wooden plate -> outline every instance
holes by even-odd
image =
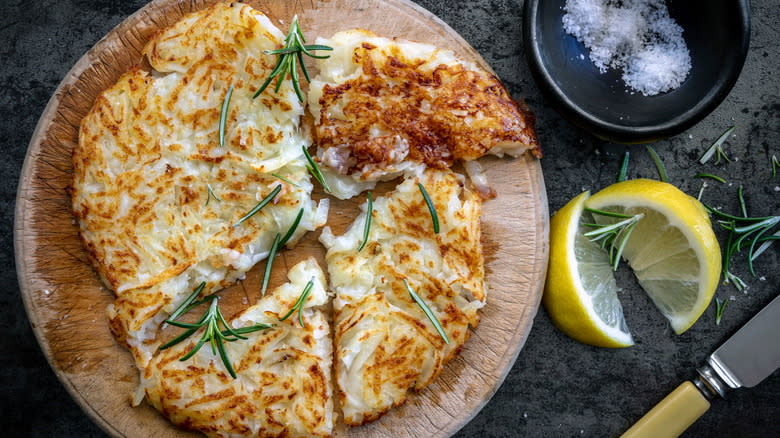
[[[41,348],[63,384],[88,415],[110,435],[127,437],[196,436],[177,429],[146,404],[132,409],[128,398],[139,381],[130,354],[114,341],[107,326],[105,309],[113,300],[113,294],[102,285],[88,263],[65,189],[72,175],[71,152],[76,143],[79,124],[99,92],[113,84],[128,67],[141,61],[140,52],[153,31],[171,24],[186,13],[203,8],[214,0],[155,0],[125,20],[84,55],[63,80],[42,115],[29,146],[19,186],[15,223],[16,266],[26,309]],[[494,394],[514,362],[530,330],[540,300],[548,256],[548,215],[546,194],[538,159],[524,157],[517,159],[486,158],[481,161],[499,197],[484,204],[482,223],[489,293],[480,324],[462,350],[433,384],[373,424],[350,430],[338,423],[334,436],[450,436],[470,420]],[[429,12],[405,0],[353,0],[314,2],[280,0],[251,1],[251,5],[267,13],[273,21],[287,23],[297,13],[308,36],[328,36],[339,30],[360,27],[388,37],[397,36],[450,48],[463,57],[490,69],[482,58],[454,31]],[[224,291],[227,315],[259,297],[260,263],[241,283]],[[275,267],[287,266],[311,253],[324,261],[324,249],[317,241],[318,233],[310,233],[295,249],[283,252]],[[329,223],[339,233],[357,215],[359,200],[332,203]],[[281,284],[287,278],[283,268],[276,268],[271,286]]]

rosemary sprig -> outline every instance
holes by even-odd
[[[308,297],[313,287],[314,283],[314,277],[306,285],[298,299],[288,313],[279,319],[279,321],[283,321],[293,314],[298,309],[298,318],[301,328],[304,328],[302,313],[304,304]]]
[[[617,182],[621,182],[626,180],[627,170],[628,165],[629,161],[629,153],[627,150],[624,155],[624,158],[621,166],[619,172],[617,179]]]
[[[316,55],[311,52],[319,50],[332,51],[332,47],[321,45],[307,45],[301,29],[296,14],[293,18],[287,35],[284,41],[284,48],[273,50],[264,50],[263,53],[267,55],[277,55],[277,60],[275,66],[264,83],[260,87],[253,97],[254,99],[263,92],[275,77],[277,77],[277,81],[274,92],[278,93],[282,82],[289,73],[293,87],[298,97],[300,102],[304,101],[299,82],[299,78],[296,65],[300,65],[302,71],[307,82],[311,81],[303,59],[303,54],[316,59],[324,59],[329,57],[329,55]]]
[[[586,207],[585,210],[593,214],[616,218],[624,220],[610,224],[586,223],[582,224],[596,229],[585,233],[584,236],[590,238],[591,241],[600,243],[601,248],[608,251],[610,263],[615,271],[616,270],[621,256],[626,243],[637,223],[644,217],[643,213],[635,215],[627,215],[619,213],[599,210]]]
[[[273,191],[262,200],[251,210],[231,226],[236,227],[240,224],[245,221],[258,212],[266,205],[275,198],[277,194],[281,191],[282,185],[278,184]]]
[[[277,178],[294,186],[299,188],[301,187],[297,184],[282,176],[275,173],[272,173],[271,175]]]
[[[719,298],[715,297],[716,305],[716,316],[715,321],[716,325],[719,325],[728,300],[724,300],[721,302]]]
[[[774,154],[771,159],[772,169],[772,177],[775,178],[776,176],[777,169],[780,168],[780,162],[777,157]]]
[[[727,163],[731,161],[725,154],[722,148],[722,146],[725,141],[735,130],[736,126],[734,125],[726,130],[705,152],[699,160],[700,163],[703,164],[707,163],[713,156],[717,154],[717,159],[715,163],[716,165],[720,163],[722,157]]]
[[[219,123],[219,146],[224,147],[225,129],[228,112],[229,105],[234,88],[231,84],[222,103],[220,118]]]
[[[220,198],[215,194],[210,184],[211,183],[207,183],[207,200],[205,204],[207,207],[212,196],[217,202],[222,202]]]
[[[373,205],[372,195],[370,191],[368,191],[367,200],[366,220],[364,227],[363,240],[361,244],[358,249],[358,252],[362,251],[368,240],[369,236],[370,228],[372,219]]]
[[[724,283],[728,283],[733,281],[738,290],[742,290],[746,286],[744,282],[729,271],[731,257],[743,248],[748,247],[748,265],[751,275],[755,276],[753,260],[775,240],[780,240],[780,229],[770,234],[773,228],[780,223],[780,216],[754,217],[741,217],[724,213],[704,203],[705,208],[712,214],[717,217],[721,227],[729,231],[727,242],[724,252],[723,267]],[[747,213],[744,207],[744,200],[740,195],[740,202],[743,214]],[[757,250],[757,244],[761,244]]]
[[[646,149],[650,154],[658,170],[662,182],[668,182],[668,178],[667,173],[663,164],[660,158],[653,148],[649,145],[646,145]]]
[[[440,229],[438,216],[434,205],[426,190],[422,184],[418,183],[419,190],[421,191],[430,213],[433,225],[434,233],[438,234]]]
[[[417,303],[433,325],[446,344],[449,344],[450,342],[446,333],[438,320],[429,307],[422,299],[419,295],[415,293],[410,286],[407,280],[404,277],[403,281],[406,288],[413,300]]]
[[[237,376],[224,348],[224,341],[231,342],[247,338],[241,335],[270,328],[268,324],[259,324],[235,330],[226,322],[218,306],[218,298],[215,294],[193,304],[189,304],[200,292],[205,284],[205,281],[174,313],[166,322],[171,325],[187,329],[185,332],[160,347],[161,350],[169,348],[185,340],[201,328],[205,329],[200,339],[191,350],[178,360],[184,361],[196,354],[204,344],[210,343],[213,354],[218,354],[229,373],[233,378]],[[175,321],[180,316],[195,307],[207,302],[211,302],[209,308],[195,324]]]
[[[312,175],[323,187],[325,191],[329,193],[331,192],[330,188],[324,178],[318,166],[309,153],[305,145],[302,148],[302,149],[307,160],[308,164],[306,167],[307,169]]]
[[[699,173],[694,176],[694,178],[707,178],[715,180],[721,183],[725,183],[727,181],[724,179],[716,175],[707,173]]]
[[[282,238],[279,233],[277,233],[273,242],[267,258],[261,290],[261,297],[265,295],[267,288],[274,260],[279,248],[283,247],[290,239],[293,235],[297,228],[303,215],[304,209],[301,208],[291,226]]]

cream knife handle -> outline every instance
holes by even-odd
[[[661,401],[620,437],[623,438],[667,438],[677,437],[681,434],[702,415],[709,409],[710,403],[696,387],[692,382],[686,381],[679,386]]]

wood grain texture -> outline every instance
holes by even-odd
[[[29,146],[19,186],[15,222],[15,242],[18,277],[29,318],[42,349],[62,383],[90,417],[110,435],[132,437],[197,436],[177,429],[146,404],[132,409],[128,400],[139,379],[130,355],[111,338],[104,310],[114,299],[113,293],[101,285],[83,250],[66,190],[72,174],[71,153],[77,141],[78,126],[99,92],[113,84],[128,67],[141,61],[140,50],[154,31],[171,24],[186,13],[205,7],[214,0],[156,0],[126,19],[82,57],[63,80],[42,115]],[[352,430],[338,424],[334,436],[449,436],[470,420],[492,396],[512,366],[530,330],[541,297],[548,254],[548,219],[547,200],[540,165],[535,158],[501,159],[490,157],[480,160],[499,197],[484,204],[482,222],[489,301],[481,313],[481,321],[462,350],[433,384],[375,423]],[[274,23],[287,22],[297,13],[308,36],[328,36],[339,30],[360,27],[388,37],[395,36],[445,47],[489,69],[480,55],[449,27],[427,11],[404,0],[358,0],[308,1],[259,0],[248,3],[269,15]],[[270,287],[275,287],[286,280],[286,267],[314,254],[324,266],[324,248],[317,242],[318,232],[308,234],[294,250],[284,250],[275,265]],[[226,316],[259,299],[259,285],[264,262],[249,272],[246,279],[223,292]],[[361,197],[348,201],[332,200],[329,223],[338,234],[358,215]],[[384,184],[378,192],[392,188],[392,184]]]

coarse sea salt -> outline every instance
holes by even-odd
[[[564,8],[563,23],[564,30],[582,42],[590,51],[590,59],[603,74],[610,68],[622,70],[622,78],[628,87],[647,96],[655,95],[672,90],[680,86],[689,74],[691,67],[690,53],[682,36],[683,29],[669,16],[668,10],[663,0],[567,0]]]

